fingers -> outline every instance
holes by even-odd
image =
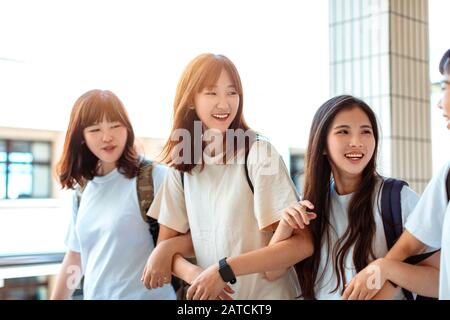
[[[311,210],[315,209],[314,208],[314,206],[310,201],[306,200],[303,200],[299,202],[300,205],[306,207]]]
[[[315,219],[318,216],[313,212],[306,212],[306,207],[299,204],[285,209],[284,209],[282,213],[282,218],[291,228],[296,229],[301,228],[299,229],[304,229],[306,225],[309,225],[311,220]]]
[[[299,213],[303,222],[305,225],[309,225],[310,221],[311,220],[315,219],[317,216],[318,215],[314,212],[309,212],[307,211],[307,207],[301,204],[297,204],[295,207],[295,208]]]
[[[223,290],[228,293],[232,294],[236,292],[228,285],[226,285]]]
[[[303,228],[304,226],[302,222],[300,220],[300,224],[298,224],[296,217],[298,213],[297,212],[294,208],[286,208],[282,214],[282,219],[283,219],[287,222],[290,227],[294,229],[298,229],[299,227]]]
[[[344,291],[342,298],[344,300],[348,300],[353,290],[353,281],[351,281],[348,285],[347,283],[346,289]]]
[[[217,300],[233,300],[233,298],[229,295],[224,292],[222,292],[222,294],[221,292],[217,298],[219,299]]]

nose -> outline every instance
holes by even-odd
[[[102,141],[104,142],[108,142],[112,141],[112,136],[109,130],[104,130],[106,131],[103,131]]]
[[[228,110],[229,108],[228,96],[225,94],[221,95],[220,95],[217,106],[220,109],[224,110]]]
[[[359,135],[353,135],[351,138],[350,143],[350,147],[354,147],[359,148],[363,146],[361,141],[359,137]]]

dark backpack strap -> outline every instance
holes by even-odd
[[[446,186],[447,196],[448,201],[450,201],[450,170],[447,174],[446,182]]]
[[[184,190],[184,172],[182,171],[180,171],[180,177],[183,190]]]
[[[384,181],[383,186],[381,200],[381,211],[388,251],[392,248],[397,240],[403,232],[403,228],[401,206],[401,191],[404,185],[408,185],[405,181],[389,178]],[[414,300],[412,293],[404,289],[402,289],[407,300]]]
[[[159,233],[159,225],[157,220],[146,215],[153,201],[154,195],[154,189],[153,184],[152,173],[153,165],[151,161],[143,159],[140,164],[137,179],[137,193],[140,210],[143,220],[149,224],[149,230],[152,236],[155,247],[156,245]]]
[[[249,150],[245,153],[245,171],[245,173],[247,181],[252,193],[254,193],[254,187],[249,176],[248,164],[248,160]]]
[[[248,164],[248,158],[250,151],[250,150],[254,143],[261,140],[261,136],[257,134],[256,133],[256,137],[255,141],[252,142],[250,141],[248,150],[246,150],[245,155],[245,160],[244,164],[246,179],[248,183],[250,190],[251,188],[252,193],[254,193],[254,187],[249,175]]]
[[[404,181],[389,178],[385,180],[383,186],[382,190],[381,203],[381,210],[382,218],[384,229],[388,250],[392,248],[399,236],[403,233],[403,229],[401,207],[401,199],[400,197],[403,186],[408,184]]]

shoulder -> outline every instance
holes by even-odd
[[[168,169],[169,169],[166,165],[154,162],[153,161],[152,168],[152,175],[154,178],[157,177],[163,177],[168,173]]]
[[[259,138],[259,140],[255,141],[252,145],[249,151],[248,158],[248,164],[256,164],[261,163],[270,162],[275,160],[278,161],[280,157],[280,155],[274,146],[265,138]]]

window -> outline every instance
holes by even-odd
[[[51,144],[48,142],[22,141],[16,140],[0,140],[0,199],[40,198],[46,198],[50,197],[51,191]]]

